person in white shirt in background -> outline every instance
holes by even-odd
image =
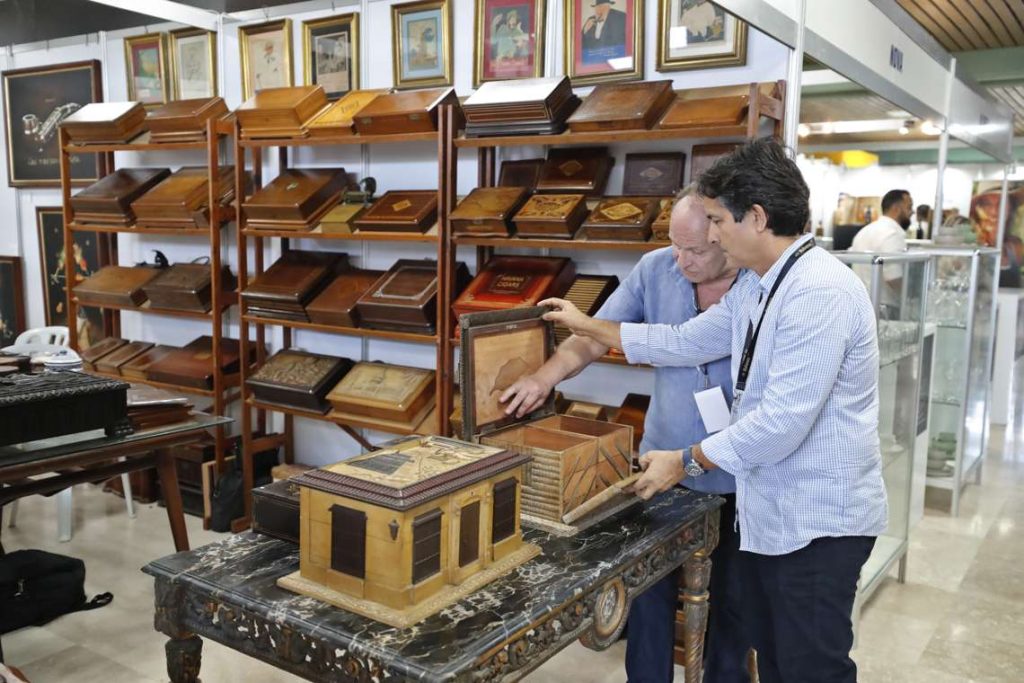
[[[882,216],[860,229],[855,235],[850,248],[849,252],[890,253],[901,253],[907,250],[906,232],[914,216],[914,207],[910,192],[900,189],[893,189],[884,195],[881,204]],[[898,300],[902,276],[902,267],[898,264],[883,265],[883,276],[887,286],[882,294],[884,304],[893,304]],[[853,270],[871,292],[871,267],[864,265],[854,265]]]

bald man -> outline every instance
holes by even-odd
[[[717,303],[731,287],[738,274],[719,246],[708,243],[708,221],[701,200],[689,188],[672,210],[669,233],[672,245],[646,254],[595,316],[621,322],[682,324]],[[738,683],[750,680],[745,668],[748,645],[740,624],[739,581],[734,565],[740,542],[735,531],[735,479],[723,470],[716,469],[701,477],[686,477],[684,485],[698,491],[722,495],[726,502],[721,514],[719,545],[712,555],[711,602],[705,654],[705,683]],[[656,367],[652,400],[646,417],[641,451],[682,448],[708,435],[693,394],[720,386],[728,403],[732,399],[732,379],[728,356],[700,367]],[[626,666],[629,683],[670,683],[673,679],[673,652],[678,573],[671,574],[634,601],[628,621]],[[534,374],[520,379],[500,397],[507,405],[506,412],[522,416],[537,408],[560,381],[575,375],[607,352],[609,348],[594,340],[574,335],[561,344],[548,362]]]

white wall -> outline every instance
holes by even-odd
[[[292,164],[306,166],[344,166],[348,171],[375,176],[381,192],[390,189],[424,189],[437,187],[436,151],[433,142],[396,146],[380,145],[363,151],[356,147],[301,149],[294,154]],[[747,67],[657,74],[656,65],[657,0],[646,0],[645,72],[647,79],[672,78],[678,89],[784,79],[789,49],[755,30],[749,31]],[[29,327],[45,324],[34,207],[60,205],[60,190],[14,190],[0,185],[0,212],[8,219],[0,224],[0,253],[24,256]],[[88,59],[102,60],[106,101],[127,99],[123,37],[150,31],[177,29],[176,24],[154,24],[134,30],[114,32],[74,44],[46,49],[16,48],[3,67],[7,69]],[[392,85],[390,0],[365,1],[361,4],[334,2],[335,13],[360,11],[362,88],[383,87]],[[295,344],[312,351],[434,368],[436,350],[431,346],[371,340],[296,331]],[[571,397],[617,405],[628,392],[651,393],[652,381],[650,371],[598,365],[561,387]],[[314,464],[327,463],[358,452],[357,446],[331,423],[296,420],[296,448],[300,460]],[[347,250],[353,261],[366,267],[385,269],[399,258],[434,258],[434,245],[307,241],[295,240],[294,248]],[[125,337],[181,344],[209,330],[204,322],[124,313],[123,332]],[[123,265],[150,257],[150,249],[161,248],[172,261],[189,260],[208,251],[206,244],[193,238],[121,235],[118,242]],[[474,4],[472,0],[454,0],[454,81],[460,96],[472,91]],[[241,103],[240,63],[236,24],[226,24],[220,56],[220,91],[232,108]],[[270,9],[269,17],[289,16],[293,22],[293,57],[296,84],[302,80],[302,21],[332,14],[331,1]],[[635,255],[613,252],[568,252],[563,253],[576,259],[578,272],[626,275],[635,261]],[[562,74],[562,2],[548,2],[546,74]],[[118,166],[174,166],[203,163],[198,153],[118,154]],[[617,161],[610,180],[609,193],[620,189],[624,152],[666,150],[666,143],[614,145]],[[464,195],[476,185],[476,153],[470,149],[460,157],[458,191]],[[543,156],[543,148],[503,149],[504,159]],[[225,256],[236,271],[236,244],[232,228],[225,231]],[[458,255],[473,269],[475,252],[469,248]],[[230,335],[238,336],[237,309],[230,313]],[[276,162],[268,162],[265,179],[276,175]],[[673,146],[687,152],[695,140]],[[367,434],[372,441],[387,435]],[[281,340],[275,330],[272,344]]]

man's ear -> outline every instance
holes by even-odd
[[[760,234],[768,229],[768,218],[763,206],[757,204],[753,204],[750,209],[748,214],[752,216],[754,230]]]

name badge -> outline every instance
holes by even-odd
[[[721,386],[715,386],[708,389],[700,391],[694,393],[695,400],[706,431],[711,434],[722,430],[729,426],[731,417],[730,410]]]

